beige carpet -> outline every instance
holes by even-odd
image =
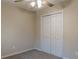
[[[33,50],[20,54],[9,57],[3,59],[62,59],[62,58],[52,55],[46,53],[36,50]]]

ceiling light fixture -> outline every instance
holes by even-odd
[[[35,7],[36,2],[35,4],[35,2],[31,2],[30,5],[33,7]]]
[[[37,0],[32,2],[29,4],[33,7],[37,6],[35,7],[40,8],[42,7],[42,1],[41,0]]]
[[[42,1],[40,0],[35,1],[37,2],[37,7],[40,8],[42,7]]]

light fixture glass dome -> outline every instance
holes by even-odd
[[[42,0],[35,0],[37,1],[33,1],[29,4],[33,7],[41,8],[42,6]]]

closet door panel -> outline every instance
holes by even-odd
[[[40,38],[41,38],[40,43],[40,49],[43,50],[44,50],[44,43],[45,39],[44,41],[44,36],[45,24],[45,17],[41,17],[41,23],[40,21],[41,25],[41,31],[40,35],[41,33]]]
[[[41,28],[42,26],[41,31],[42,34],[41,39],[41,44],[42,42],[41,47],[41,49],[45,52],[50,53],[50,17],[48,16],[44,17],[42,17],[41,22],[42,23]]]
[[[63,18],[62,13],[60,13],[56,15],[56,23],[57,21],[56,26],[56,55],[60,57],[62,57],[63,45]]]
[[[52,15],[51,16],[51,53],[57,56],[61,57],[62,55],[62,49],[63,37],[63,23],[62,14],[60,13]]]
[[[50,34],[51,32],[51,37],[50,41],[51,45],[51,54],[55,55],[56,46],[55,45],[56,41],[55,40],[55,35],[56,37],[55,30],[56,32],[55,27],[56,22],[55,19],[55,15],[51,15],[51,30]]]

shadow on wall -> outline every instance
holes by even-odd
[[[64,1],[63,1],[59,4],[63,7],[61,8],[66,8],[67,6],[71,4],[72,0],[66,0]]]

